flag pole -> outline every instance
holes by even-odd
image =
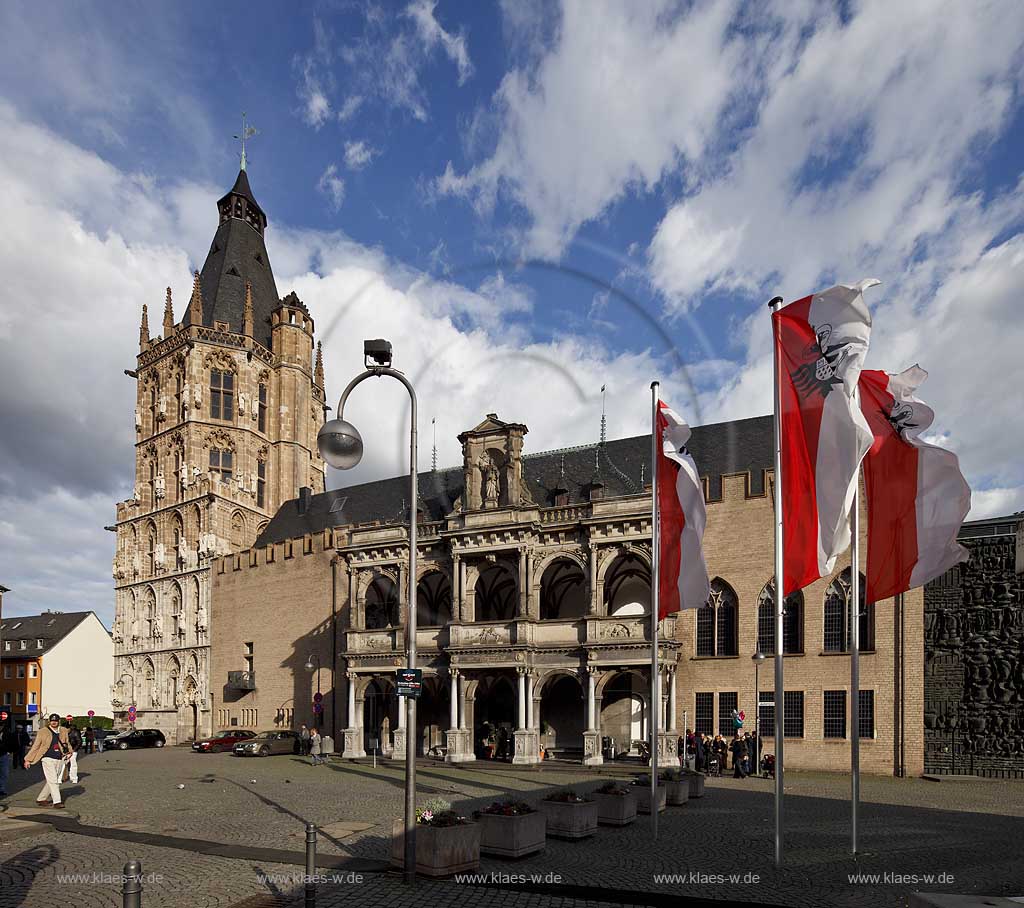
[[[658,657],[659,572],[660,534],[658,504],[658,465],[659,461],[658,398],[659,381],[651,383],[652,399],[652,575],[651,590],[651,637],[652,641],[651,664],[651,704],[648,717],[651,778],[651,822],[652,838],[656,840],[658,808],[657,789],[658,733],[660,722],[660,693]]]
[[[860,788],[859,742],[860,738],[859,701],[859,656],[860,642],[859,637],[860,607],[859,540],[859,483],[860,469],[857,470],[854,502],[850,513],[851,536],[851,580],[850,627],[851,751],[851,850],[855,856],[858,851],[858,820]]]
[[[783,861],[784,734],[784,619],[784,566],[780,387],[781,353],[772,318],[774,421],[774,508],[775,636],[775,677],[774,704],[775,772],[774,798],[775,814],[775,836],[774,847],[775,867],[781,868]],[[781,307],[784,300],[780,297],[774,297],[768,304],[773,316]]]

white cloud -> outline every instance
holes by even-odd
[[[158,331],[165,286],[172,286],[179,320],[191,285],[190,263],[205,251],[217,224],[215,202],[224,188],[191,184],[167,186],[123,173],[97,156],[19,118],[10,106],[0,105],[0,181],[5,187],[5,218],[0,219],[0,264],[7,281],[0,316],[0,579],[15,592],[5,605],[24,614],[45,609],[92,608],[109,624],[114,600],[109,568],[115,540],[102,526],[113,523],[115,502],[127,496],[133,484],[135,384],[122,371],[135,365],[141,304],[150,303],[150,331]],[[530,343],[515,323],[531,306],[530,294],[504,274],[489,276],[476,289],[434,280],[342,235],[275,225],[267,239],[281,293],[295,289],[313,312],[325,352],[329,392],[333,395],[362,367],[361,339],[382,335],[394,341],[396,364],[417,383],[422,429],[436,415],[441,462],[454,465],[461,456],[456,435],[492,411],[530,425],[530,451],[596,439],[600,409],[598,387],[607,382],[613,436],[644,432],[647,384],[657,365],[649,354],[617,354],[565,334],[552,343]],[[349,415],[366,427],[367,460],[346,482],[403,473],[401,436],[407,429],[404,393],[395,382],[373,382],[359,388]],[[430,450],[424,445],[420,464],[429,465]]]
[[[558,256],[581,225],[598,216],[629,191],[647,191],[683,162],[699,162],[717,134],[717,125],[730,94],[746,70],[741,41],[729,38],[728,28],[736,6],[732,3],[698,4],[691,11],[677,16],[675,3],[620,4],[611,0],[565,0],[559,29],[550,48],[506,74],[493,100],[499,117],[497,146],[491,156],[460,174],[450,162],[435,186],[440,192],[467,197],[484,213],[502,192],[527,212],[531,221],[525,244],[530,255]],[[532,28],[516,20],[514,29]]]
[[[344,148],[344,156],[346,167],[350,170],[359,170],[364,168],[380,153],[379,150],[369,145],[363,141],[356,141],[352,142],[346,142]]]
[[[336,164],[329,164],[318,181],[317,190],[327,197],[333,210],[337,211],[341,207],[345,194],[345,181],[337,175],[337,168]]]
[[[438,45],[443,48],[450,61],[456,65],[458,72],[458,85],[464,84],[473,74],[473,67],[469,56],[467,39],[463,33],[454,35],[444,29],[436,19],[435,12],[438,0],[416,0],[406,8],[406,14],[414,20],[417,32],[428,52]]]

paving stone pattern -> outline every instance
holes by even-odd
[[[1024,870],[1020,862],[1024,783],[1011,781],[941,782],[864,777],[861,854],[855,862],[849,855],[849,779],[838,775],[791,773],[787,775],[786,868],[777,872],[772,865],[772,782],[761,780],[708,779],[707,797],[660,814],[658,842],[652,842],[649,816],[624,829],[602,828],[584,843],[549,840],[544,853],[513,862],[484,858],[480,873],[491,874],[486,891],[451,882],[422,882],[412,894],[393,873],[365,873],[361,883],[323,884],[318,905],[453,904],[484,899],[491,905],[668,904],[680,895],[782,905],[905,905],[914,889],[1006,895],[1024,895]],[[239,759],[229,755],[195,755],[181,748],[88,756],[81,760],[80,786],[65,786],[68,808],[62,815],[93,829],[88,836],[49,829],[6,842],[0,818],[0,907],[45,904],[52,896],[84,906],[120,904],[116,884],[59,881],[58,873],[118,874],[129,859],[141,859],[145,873],[160,873],[163,881],[147,885],[144,905],[235,905],[261,908],[301,901],[300,866],[256,861],[244,849],[274,848],[302,855],[305,821],[328,827],[318,840],[320,854],[381,862],[387,860],[391,822],[402,813],[404,776],[401,764],[337,764],[315,768],[296,758]],[[628,777],[628,770],[597,773],[564,766],[531,771],[515,767],[419,765],[419,798],[443,796],[465,812],[510,794],[532,801],[568,784],[585,791],[612,774]],[[953,884],[850,885],[848,873],[953,874]],[[32,808],[41,781],[38,769],[13,773],[12,809]],[[188,838],[237,845],[239,857],[234,859],[186,850]],[[539,892],[514,889],[509,874],[537,875]],[[101,837],[112,828],[120,835],[156,834],[164,840],[126,841]],[[277,887],[261,882],[260,873],[280,875]],[[683,880],[657,881],[656,874],[681,874]]]

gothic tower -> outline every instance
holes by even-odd
[[[201,272],[194,273],[191,296],[180,322],[176,323],[170,287],[166,292],[161,336],[150,337],[147,306],[143,304],[136,377],[136,467],[134,496],[117,504],[117,548],[113,564],[116,597],[114,702],[117,718],[126,723],[130,704],[136,704],[138,727],[160,728],[170,744],[210,733],[209,625],[217,616],[211,613],[209,565],[214,557],[250,547],[282,502],[297,497],[301,486],[324,491],[324,465],[316,449],[316,435],[325,418],[324,373],[319,349],[314,350],[314,322],[306,306],[293,292],[280,300],[264,240],[267,218],[251,191],[244,163],[232,189],[218,201],[219,225]]]

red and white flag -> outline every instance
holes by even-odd
[[[703,553],[702,541],[706,523],[706,511],[702,484],[692,457],[685,447],[692,433],[687,422],[659,399],[657,413],[657,429],[660,442],[657,487],[659,543],[659,619],[682,609],[698,608],[706,604],[710,595],[709,581]]]
[[[971,491],[960,470],[957,455],[922,440],[920,436],[933,422],[934,412],[913,394],[928,374],[916,365],[895,376],[876,370],[862,370],[859,381],[861,408],[873,432],[873,443],[864,461],[868,519],[868,540],[866,600],[872,603],[925,584],[968,557],[968,551],[957,542],[957,535],[971,505]]]
[[[783,513],[784,567],[783,595],[787,595],[832,572],[836,558],[850,543],[849,513],[856,492],[858,468],[871,443],[871,432],[854,396],[870,336],[871,318],[862,292],[880,282],[869,278],[855,285],[839,285],[783,307],[773,314],[775,345],[778,358]]]

